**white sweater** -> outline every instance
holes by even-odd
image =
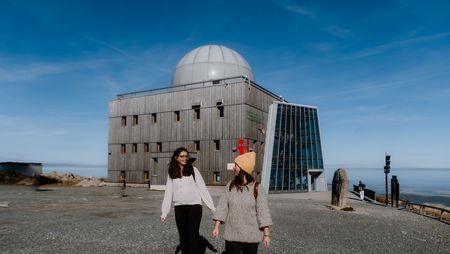
[[[195,179],[191,176],[183,176],[179,178],[172,179],[168,174],[167,179],[165,193],[164,198],[161,209],[161,218],[165,219],[170,210],[172,201],[173,200],[175,206],[182,205],[189,205],[202,204],[202,199],[206,206],[214,212],[215,208],[211,197],[207,189],[204,181],[200,173],[196,167],[194,167]]]

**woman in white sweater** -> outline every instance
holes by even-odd
[[[205,185],[203,178],[197,168],[193,167],[189,160],[189,154],[186,148],[180,147],[174,151],[169,167],[165,193],[161,211],[161,223],[165,221],[170,209],[172,201],[174,202],[176,223],[179,234],[181,248],[183,254],[198,254],[200,246],[199,230],[202,214],[202,201],[214,212],[215,208],[211,197]]]
[[[256,155],[253,151],[239,156],[235,160],[234,172],[235,176],[233,180],[227,184],[227,188],[225,192],[221,197],[213,218],[215,221],[213,232],[213,237],[217,238],[219,234],[219,225],[224,222],[225,228],[223,236],[225,240],[226,254],[256,254],[258,249],[259,242],[262,241],[265,247],[269,247],[270,241],[270,232],[269,228],[272,224],[266,195],[251,175],[254,169],[256,159]]]

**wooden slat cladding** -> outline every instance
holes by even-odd
[[[237,155],[236,148],[240,139],[250,139],[250,145],[257,153],[257,168],[262,168],[264,134],[261,130],[266,128],[266,124],[269,105],[278,98],[240,79],[223,80],[218,86],[207,83],[169,89],[164,93],[154,94],[116,99],[109,103],[109,132],[108,165],[109,177],[114,181],[119,181],[121,171],[125,171],[129,182],[144,183],[144,171],[149,171],[151,184],[165,184],[167,175],[167,168],[173,151],[180,146],[186,147],[197,160],[194,165],[199,168],[208,185],[224,185],[232,178],[232,172],[226,169],[227,163],[231,163]],[[196,119],[195,106],[200,106],[200,118]],[[219,117],[219,106],[223,107],[223,117]],[[216,174],[220,174],[220,182],[216,182]],[[144,151],[147,144],[150,151]],[[200,149],[196,151],[196,142]]]

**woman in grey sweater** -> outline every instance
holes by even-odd
[[[254,170],[256,155],[253,151],[239,156],[235,160],[234,172],[235,176],[233,180],[227,184],[227,188],[225,192],[221,197],[213,218],[215,222],[214,228],[212,233],[214,238],[217,238],[219,234],[219,224],[225,223],[225,230],[223,236],[225,240],[226,254],[248,254],[257,253],[259,242],[263,241],[264,247],[269,247],[270,241],[270,232],[269,228],[272,224],[272,222],[268,206],[267,198],[264,192],[255,181],[251,174]]]

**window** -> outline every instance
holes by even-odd
[[[224,107],[222,102],[218,102],[216,103],[217,107],[218,115],[220,117],[224,117]]]
[[[137,144],[133,144],[132,147],[132,151],[133,153],[137,153]]]
[[[134,115],[133,118],[133,125],[138,125],[138,115]]]
[[[195,114],[195,119],[200,119],[200,108],[198,108],[194,110]]]
[[[152,122],[155,123],[157,122],[157,115],[158,114],[154,113],[152,115]]]
[[[220,172],[216,171],[214,173],[213,171],[214,177],[215,184],[216,183],[220,183],[221,181],[221,177]]]
[[[174,112],[175,114],[176,121],[180,121],[180,111],[176,111]]]
[[[153,165],[154,163],[153,167],[154,169],[152,174],[154,175],[152,176],[157,176],[158,174],[157,175],[158,163],[158,158],[155,157],[151,159],[153,159]]]
[[[220,84],[220,81],[222,80],[213,80],[212,84],[213,82],[213,85]]]
[[[194,141],[194,149],[195,151],[199,151],[200,149],[200,141]]]
[[[126,154],[126,144],[121,144],[121,154]]]
[[[144,150],[147,154],[149,151],[149,143],[144,143]]]
[[[157,152],[161,152],[162,150],[162,143],[161,142],[157,142],[156,148]]]
[[[198,120],[199,118],[200,120],[200,105],[194,105],[193,104],[192,109],[194,109],[194,119]]]
[[[216,151],[219,151],[220,149],[220,140],[214,140],[215,148]]]
[[[121,119],[121,126],[123,126],[123,127],[127,125],[127,117],[125,116],[124,115]]]

